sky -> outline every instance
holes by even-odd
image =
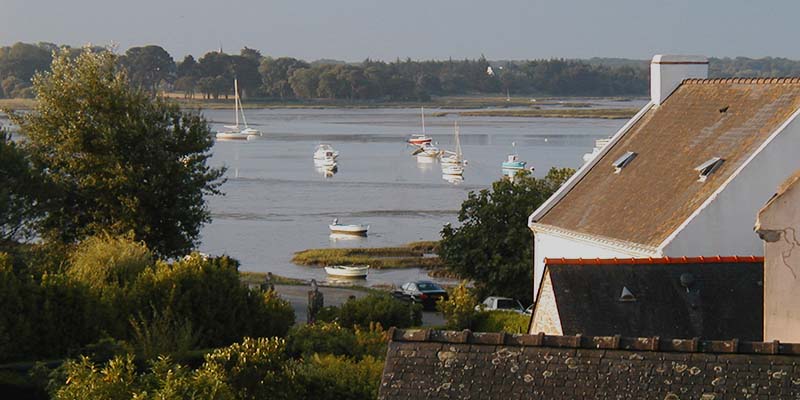
[[[368,58],[390,61],[399,58],[423,59],[476,58],[483,55],[490,60],[611,57],[649,59],[654,54],[696,54],[717,57],[744,56],[758,58],[768,56],[800,59],[800,26],[797,22],[800,4],[799,0],[516,0],[494,1],[456,0],[262,0],[258,1],[154,0],[0,0],[0,45],[43,41],[74,46],[115,44],[121,52],[130,47],[152,44],[161,45],[178,60],[189,54],[200,56],[221,46],[225,52],[236,53],[244,46],[260,50],[264,55],[296,57],[311,61],[324,58],[358,62]]]

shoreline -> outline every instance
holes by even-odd
[[[490,113],[507,112],[506,116],[533,117],[551,117],[573,118],[570,114],[577,110],[581,110],[588,115],[603,110],[603,114],[623,109],[593,108],[593,101],[613,100],[624,101],[634,101],[641,98],[637,96],[623,97],[616,96],[606,97],[544,97],[534,99],[530,97],[478,96],[455,96],[435,98],[428,102],[411,101],[407,102],[377,101],[317,100],[295,101],[277,101],[269,99],[245,99],[244,109],[397,109],[426,107],[434,109],[471,110],[465,112],[485,112]],[[168,92],[165,97],[177,102],[185,110],[216,110],[233,108],[233,99],[187,99]],[[12,99],[0,99],[0,109],[21,110],[31,110],[35,104],[35,99],[14,98]],[[531,107],[531,106],[562,106],[564,109],[554,110],[525,109],[505,110],[511,108]],[[475,114],[479,116],[494,116],[490,114]],[[584,118],[601,118],[587,116]],[[552,115],[537,115],[543,113]]]

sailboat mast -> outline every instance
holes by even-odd
[[[234,96],[235,94],[235,124],[238,129],[239,123],[239,110],[238,89],[238,84],[237,79],[234,79],[234,85],[235,91]]]
[[[462,156],[462,151],[460,141],[460,134],[459,129],[457,123],[457,121],[454,121],[455,132],[455,136],[456,152],[458,159],[460,160]]]
[[[424,107],[421,107],[421,111],[422,127],[422,132],[424,136],[425,134],[425,126],[424,111]]]

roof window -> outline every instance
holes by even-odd
[[[635,302],[636,298],[632,293],[627,287],[623,287],[618,301],[623,302]]]
[[[631,162],[638,154],[634,152],[628,151],[623,155],[619,158],[612,164],[615,168],[614,174],[619,174],[621,170]]]
[[[699,182],[705,182],[708,176],[714,172],[723,164],[724,160],[719,157],[714,157],[705,162],[699,166],[694,169],[699,172]]]

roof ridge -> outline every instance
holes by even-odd
[[[390,341],[399,342],[430,342],[456,344],[479,344],[497,346],[549,347],[560,348],[597,349],[665,352],[704,353],[755,354],[772,354],[800,356],[800,343],[781,343],[777,340],[770,342],[753,342],[736,339],[726,340],[702,340],[698,338],[684,339],[662,339],[658,336],[648,337],[596,336],[584,336],[579,334],[574,336],[546,335],[542,333],[534,335],[529,334],[487,333],[472,332],[468,330],[460,331],[444,331],[425,329],[419,330],[399,329],[392,327],[388,332]]]
[[[561,258],[544,258],[545,265],[609,265],[632,264],[697,264],[720,263],[748,263],[763,262],[765,257],[757,256],[718,256],[682,257],[664,257],[632,258],[609,258],[605,259],[597,258],[577,258],[573,259]]]
[[[800,77],[771,77],[767,78],[763,77],[730,77],[726,78],[708,78],[704,79],[700,78],[690,78],[683,80],[682,84],[736,84],[734,83],[743,84],[785,84],[789,83],[794,84],[800,83]]]

